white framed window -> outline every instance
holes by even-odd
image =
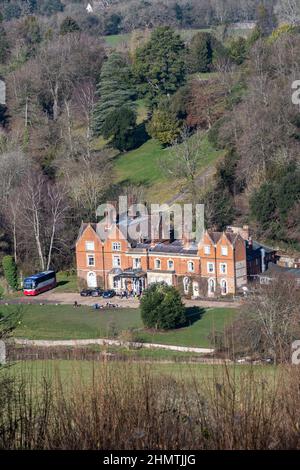
[[[205,245],[207,246],[204,246],[204,252],[206,255],[210,255],[211,251],[211,247],[209,245]]]
[[[113,242],[112,245],[112,251],[121,251],[121,243],[119,242]]]
[[[95,250],[95,246],[94,241],[86,241],[85,244],[86,251],[93,251]]]
[[[220,266],[220,273],[223,274],[227,274],[227,264],[225,263],[221,263]]]
[[[133,258],[133,267],[134,269],[138,269],[141,268],[141,258]]]
[[[95,258],[94,254],[91,254],[87,255],[87,265],[88,267],[92,267],[95,266]]]
[[[207,269],[208,273],[214,273],[214,263],[210,262],[208,262],[207,265]]]
[[[221,248],[221,252],[222,256],[228,256],[228,247],[226,246],[222,246]]]
[[[188,264],[188,272],[194,272],[194,263],[193,261],[189,261]]]
[[[121,260],[120,256],[113,256],[113,266],[114,268],[118,268],[121,267]]]
[[[161,260],[159,259],[155,259],[155,269],[161,269]]]
[[[168,269],[170,270],[174,270],[174,261],[172,260],[168,260]]]
[[[221,291],[222,295],[226,295],[228,292],[228,285],[226,280],[224,279],[222,279],[221,282]]]

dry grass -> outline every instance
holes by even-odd
[[[76,371],[66,384],[58,371],[53,375],[44,374],[42,380],[29,379],[25,374],[13,379],[2,377],[0,399],[0,449],[165,449],[300,449],[300,371],[295,367],[279,367],[274,379],[255,373],[255,368],[246,368],[237,374],[233,368],[224,366],[214,375],[202,380],[191,375],[189,380],[162,374],[153,374],[150,366],[127,364],[112,367],[108,365],[93,368],[92,379],[87,381]]]

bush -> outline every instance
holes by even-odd
[[[160,329],[172,329],[183,326],[186,323],[185,308],[182,302],[180,294],[178,290],[172,286],[169,286],[163,283],[157,283],[151,285],[145,292],[141,300],[141,314],[143,322],[146,327]]]
[[[12,256],[5,256],[2,261],[3,270],[4,272],[5,278],[8,284],[11,289],[16,290],[18,289],[18,284],[17,267],[15,262]]]
[[[150,122],[147,126],[147,131],[149,135],[153,138],[157,140],[164,146],[172,144],[179,136],[181,132],[181,124],[174,113],[170,109],[166,107],[163,109],[160,107],[154,111],[152,118]]]

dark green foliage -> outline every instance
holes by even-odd
[[[171,145],[179,136],[181,132],[181,123],[177,117],[176,113],[172,109],[170,105],[170,100],[166,98],[160,101],[160,103],[157,109],[154,110],[151,120],[147,126],[147,131],[149,135],[160,142],[164,146]]]
[[[212,34],[205,32],[199,32],[193,36],[190,44],[187,58],[187,62],[188,68],[190,73],[203,72],[209,72],[211,68],[214,59],[216,59],[219,55],[223,55],[226,53],[225,49],[222,45]]]
[[[60,29],[60,34],[63,35],[70,33],[76,32],[80,31],[80,28],[76,21],[71,17],[66,17],[61,24]]]
[[[18,282],[17,267],[14,260],[12,256],[5,256],[4,258],[3,256],[2,264],[5,278],[10,288],[14,290],[17,290],[18,286]]]
[[[269,182],[265,182],[260,188],[257,192],[255,192],[250,201],[251,211],[253,215],[259,222],[262,230],[267,230],[270,222],[274,216],[275,211],[277,206],[276,199],[275,189],[273,184]]]
[[[158,284],[153,284],[145,291],[141,300],[141,314],[144,325],[149,328],[164,329],[172,329],[180,327],[186,323],[185,310],[179,291],[174,286],[169,286],[163,283],[156,283]]]
[[[124,106],[128,108],[133,107],[133,99],[135,95],[135,91],[131,87],[130,79],[131,75],[130,68],[124,56],[119,53],[112,53],[107,60],[102,69],[99,83],[97,87],[97,93],[99,97],[99,101],[95,107],[93,117],[93,128],[95,135],[101,135],[103,131],[103,126],[107,118],[113,111],[118,110]]]
[[[170,103],[170,108],[172,112],[176,115],[178,119],[182,120],[186,119],[188,111],[188,101],[190,97],[190,89],[188,85],[184,85],[184,86],[178,89],[175,94],[171,96]]]
[[[104,122],[102,129],[103,137],[106,139],[112,138],[112,145],[116,148],[121,151],[129,150],[134,147],[133,136],[133,130],[136,124],[136,113],[132,109],[122,106],[121,108],[117,109],[108,114]]]
[[[55,13],[60,12],[64,10],[64,6],[61,0],[43,0],[40,5],[39,7],[39,11],[40,13],[45,15],[50,16]]]
[[[260,231],[272,239],[288,240],[287,227],[287,222],[289,215],[293,213],[293,209],[299,204],[300,196],[300,171],[292,165],[285,170],[273,175],[272,179],[261,186],[253,195],[250,201],[250,205],[252,216],[259,223]]]
[[[153,32],[149,41],[146,45],[137,50],[134,65],[134,73],[136,82],[140,93],[147,98],[152,106],[158,103],[162,96],[173,94],[185,82],[186,72],[184,57],[185,47],[183,42],[178,34],[168,27],[159,27]]]
[[[203,201],[205,205],[205,222],[207,227],[213,228],[216,230],[222,231],[229,225],[233,223],[235,215],[234,201],[228,189],[215,185],[205,195]]]
[[[115,35],[119,33],[120,31],[120,27],[122,19],[121,15],[115,14],[111,14],[111,15],[105,18],[104,25],[104,34],[107,35]]]
[[[237,37],[239,38],[234,38],[230,41],[228,49],[229,56],[232,61],[238,65],[241,65],[245,60],[247,56],[247,41],[246,39],[242,37]]]
[[[239,159],[238,154],[232,150],[227,152],[223,160],[217,165],[216,178],[218,186],[219,187],[229,191],[229,193],[233,196],[242,191],[245,183],[239,178],[241,178],[238,174],[237,167]]]

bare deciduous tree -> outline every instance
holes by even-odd
[[[169,154],[159,161],[163,171],[175,178],[176,178],[182,181],[182,190],[187,190],[191,196],[194,203],[197,195],[197,174],[199,170],[199,166],[201,159],[203,156],[200,149],[200,141],[201,137],[200,132],[191,138],[190,139],[190,134],[187,128],[184,128],[181,134],[181,137],[179,141],[174,142]]]

